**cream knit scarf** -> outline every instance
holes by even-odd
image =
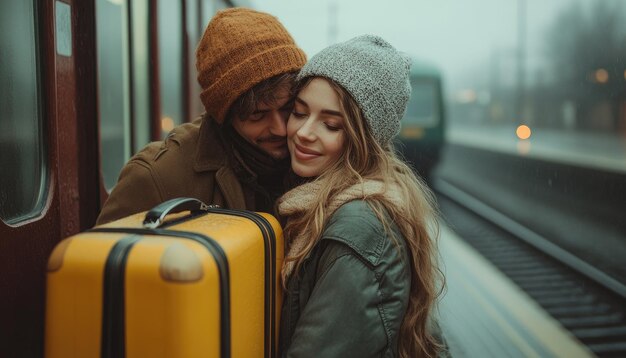
[[[365,199],[374,195],[382,195],[394,205],[400,205],[402,202],[401,194],[396,185],[389,185],[385,188],[384,182],[373,180],[366,180],[362,183],[359,183],[349,187],[340,193],[334,196],[326,206],[326,217],[324,217],[324,222],[341,206],[350,201],[360,199]],[[289,220],[290,216],[298,215],[312,208],[314,204],[319,192],[323,186],[323,182],[316,180],[292,189],[281,197],[278,202],[279,204],[278,209],[280,214]],[[316,240],[317,238],[308,237],[306,233],[302,232],[293,237],[285,238],[287,244],[288,250],[286,258],[291,257],[298,253],[312,240]],[[294,261],[290,261],[283,265],[283,272],[287,278],[290,276],[294,267]]]

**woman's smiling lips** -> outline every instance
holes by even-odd
[[[313,159],[318,157],[322,154],[321,153],[299,145],[295,143],[294,142],[295,148],[294,154],[298,160],[308,160]]]

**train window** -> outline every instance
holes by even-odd
[[[200,0],[187,0],[186,5],[187,16],[186,14],[187,28],[188,60],[187,64],[189,83],[190,89],[188,99],[190,106],[189,120],[193,120],[205,110],[200,99],[201,87],[196,79],[197,75],[195,63],[196,61],[195,50],[203,33],[203,29],[202,24],[203,20],[202,15],[203,8]]]
[[[134,0],[129,2],[131,22],[132,87],[133,101],[132,111],[133,133],[133,151],[137,152],[151,141],[150,110],[150,69],[147,65],[149,61],[150,40],[149,35],[149,0]]]
[[[15,223],[38,214],[42,208],[44,200],[44,190],[46,182],[46,147],[44,143],[42,114],[39,110],[41,104],[40,93],[40,81],[38,69],[37,33],[35,1],[7,0],[0,2],[0,37],[2,45],[2,55],[0,59],[0,119],[0,167],[2,171],[0,178],[0,218],[6,223]]]
[[[201,8],[202,18],[202,26],[201,33],[202,33],[210,21],[217,11],[218,11],[229,7],[233,5],[228,4],[226,0],[216,0],[218,1],[210,0],[201,0],[201,4],[202,10]],[[246,6],[243,4],[239,6]]]
[[[201,0],[202,9],[201,14],[202,12],[202,21],[203,29],[205,28],[215,12],[216,11],[214,7],[215,7],[214,2],[209,0]]]
[[[227,8],[232,6],[232,2],[228,0],[201,0],[201,4],[202,8],[201,10],[202,16],[202,27],[201,31],[205,31],[204,30],[216,12]],[[244,1],[244,4],[240,4],[239,6],[247,6]]]
[[[440,115],[439,110],[438,81],[425,79],[424,80],[414,81],[412,84],[412,92],[403,123],[408,124],[424,126],[432,126],[438,123],[438,119]]]
[[[121,168],[130,156],[131,151],[130,128],[129,73],[127,1],[123,0],[96,0],[96,9],[97,54],[98,66],[99,100],[101,155],[101,166],[105,188],[109,191],[115,184]]]
[[[182,5],[181,1],[171,0],[159,0],[157,9],[158,17],[158,35],[159,41],[158,45],[159,59],[160,100],[161,110],[160,116],[161,126],[162,139],[177,125],[184,121],[183,96],[183,70],[185,67],[183,61],[183,42]]]

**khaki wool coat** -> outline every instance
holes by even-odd
[[[208,204],[216,204],[224,208],[254,210],[254,194],[252,190],[244,188],[237,178],[229,161],[230,156],[216,132],[218,128],[210,119],[203,116],[190,123],[183,124],[173,129],[165,140],[151,143],[131,158],[121,171],[118,181],[103,207],[96,224],[101,225],[139,212],[146,211],[164,201],[179,197],[194,197]]]

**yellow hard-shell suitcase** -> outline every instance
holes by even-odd
[[[281,296],[279,273],[283,258],[282,230],[276,219],[269,214],[209,207],[195,199],[181,198],[163,203],[147,213],[140,213],[93,229],[66,239],[57,245],[49,259],[47,279],[45,351],[47,358],[90,357],[116,358],[153,357],[275,357]]]

